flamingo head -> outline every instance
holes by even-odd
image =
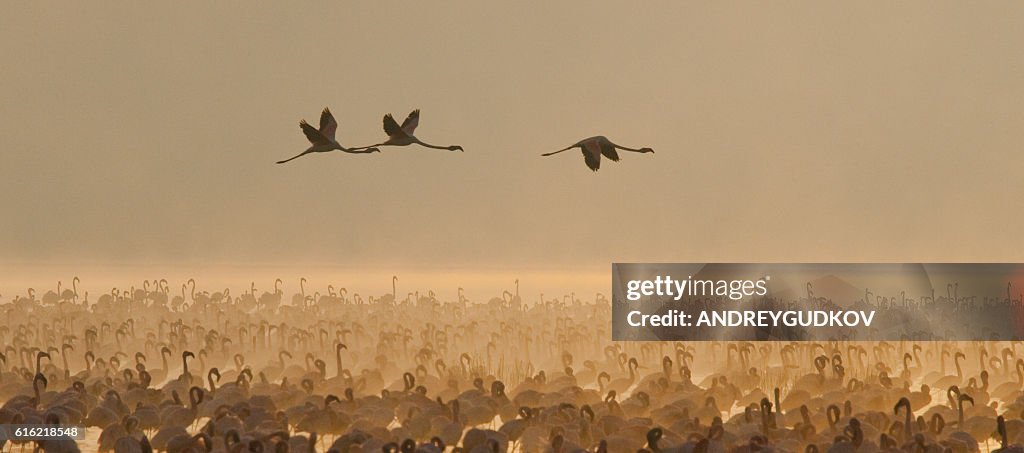
[[[651,148],[645,147],[640,149],[640,152],[645,153],[654,153],[654,150]]]
[[[448,150],[452,151],[456,151],[456,150],[464,152],[464,150],[461,146],[457,145],[453,145],[448,147]]]

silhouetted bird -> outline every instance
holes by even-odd
[[[422,146],[436,149],[455,150],[464,151],[460,145],[438,146],[425,143],[421,141],[413,135],[415,130],[418,125],[420,111],[417,109],[410,113],[400,127],[391,114],[386,114],[383,119],[383,129],[389,138],[384,142],[371,146],[406,146],[412,144],[417,144]]]
[[[580,141],[566,148],[550,153],[542,154],[542,156],[550,156],[556,154],[575,148],[580,148],[585,159],[585,163],[591,170],[596,171],[600,168],[601,158],[602,155],[612,161],[619,161],[619,157],[616,149],[627,151],[642,153],[652,153],[655,151],[650,148],[643,148],[635,149],[621,146],[612,142],[604,136],[595,136]]]
[[[305,120],[301,120],[299,124],[303,132],[312,145],[305,151],[291,158],[276,162],[282,164],[298,158],[310,153],[320,153],[338,150],[349,153],[366,153],[379,152],[380,150],[374,147],[352,148],[346,148],[339,144],[335,137],[338,124],[327,107],[322,112],[320,120],[320,126],[319,130],[308,124]]]

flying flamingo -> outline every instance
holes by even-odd
[[[416,109],[410,113],[400,126],[391,114],[386,114],[383,119],[383,127],[385,132],[388,136],[388,140],[382,143],[373,146],[406,146],[412,144],[417,144],[428,148],[441,149],[453,151],[464,151],[462,147],[458,145],[444,146],[438,146],[425,143],[421,141],[413,135],[416,128],[418,126],[420,109]]]
[[[560,150],[544,154],[541,156],[549,156],[575,148],[580,148],[585,159],[585,163],[591,170],[596,171],[599,169],[602,155],[612,161],[619,161],[619,157],[616,149],[627,151],[642,153],[654,153],[653,149],[647,147],[636,149],[621,146],[612,142],[604,136],[595,136],[580,141],[570,146]]]
[[[338,124],[329,109],[325,107],[321,114],[319,130],[307,123],[304,119],[300,121],[300,127],[307,138],[313,145],[303,152],[293,157],[277,162],[279,165],[303,156],[310,153],[318,153],[338,150],[349,153],[366,153],[379,152],[380,150],[375,147],[353,148],[346,148],[339,144],[335,137]]]

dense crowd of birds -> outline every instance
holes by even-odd
[[[57,424],[89,427],[89,440],[0,440],[3,450],[150,452],[510,452],[752,452],[756,451],[966,453],[983,451],[1024,452],[1024,353],[1019,342],[610,342],[610,301],[603,296],[523,297],[516,286],[489,300],[468,301],[461,289],[454,300],[441,300],[432,290],[397,296],[396,277],[391,294],[364,296],[330,284],[314,290],[303,278],[298,294],[286,295],[279,280],[266,289],[201,291],[193,279],[178,287],[159,279],[90,296],[76,280],[39,295],[35,290],[4,299],[0,341],[0,424]]]

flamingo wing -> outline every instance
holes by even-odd
[[[300,120],[300,126],[309,141],[314,145],[325,145],[330,144],[330,140],[326,137],[318,130],[309,124],[304,120]]]
[[[418,126],[420,110],[416,109],[417,110],[412,111],[402,123],[401,128],[407,135],[413,135],[416,128]]]
[[[385,114],[383,121],[383,127],[385,132],[389,137],[394,138],[401,138],[409,136],[398,124],[394,118],[391,114]]]
[[[600,142],[599,145],[602,155],[612,161],[617,162],[620,160],[619,156],[614,145],[609,142]]]
[[[338,124],[329,109],[325,107],[321,114],[319,132],[325,137],[334,140]]]
[[[596,141],[590,140],[583,143],[581,147],[585,160],[586,165],[593,171],[597,171],[600,167],[601,149],[600,145]]]

